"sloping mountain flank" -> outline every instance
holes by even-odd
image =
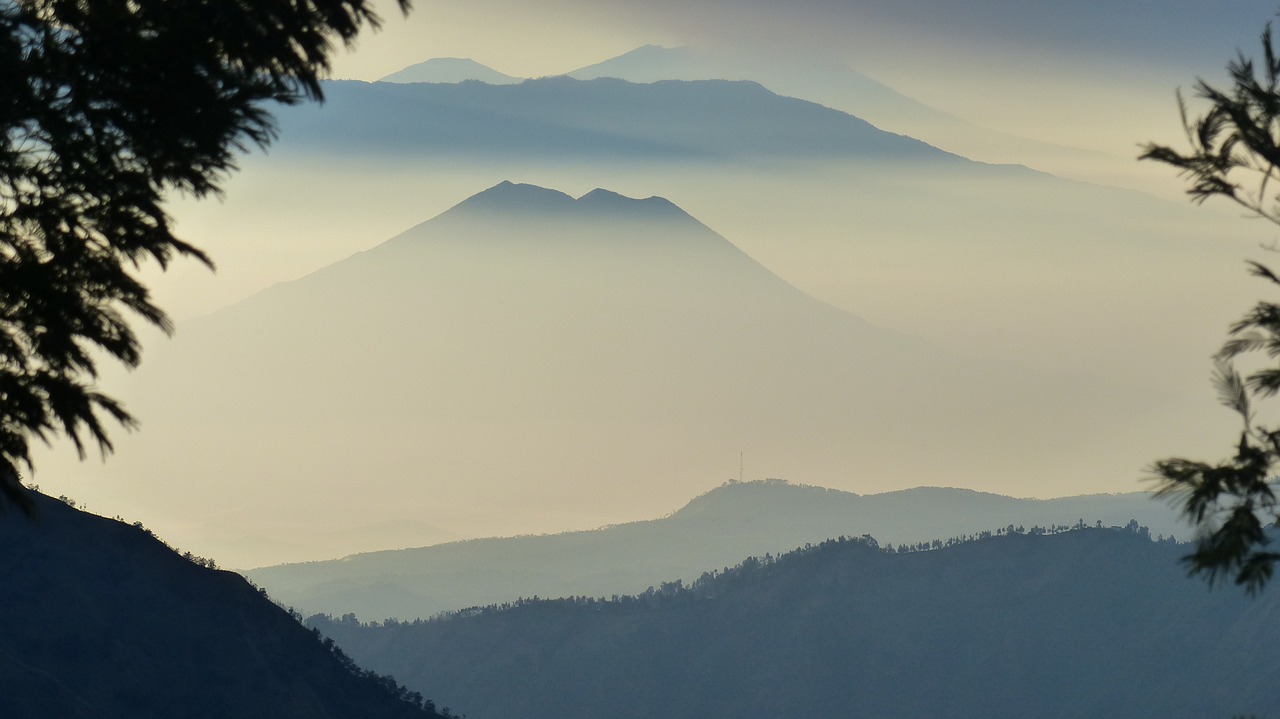
[[[563,77],[538,78],[511,85],[414,83],[410,84],[333,81],[325,84],[326,103],[322,112],[312,108],[283,108],[279,114],[284,132],[280,147],[285,151],[304,148],[328,154],[377,153],[398,157],[423,156],[515,159],[520,158],[731,161],[753,158],[811,160],[895,160],[955,165],[963,160],[916,140],[879,130],[861,119],[811,102],[777,95],[750,81],[669,81],[641,84],[606,78],[584,81]]]
[[[805,295],[661,197],[637,200],[601,190],[579,197],[528,185],[502,183],[366,252],[186,325],[179,336],[149,353],[146,375],[138,377],[131,406],[149,425],[111,467],[132,477],[180,470],[185,482],[154,482],[152,497],[244,515],[227,497],[253,496],[260,516],[339,512],[346,506],[377,507],[384,518],[414,516],[448,526],[476,526],[496,515],[527,527],[568,526],[565,517],[643,501],[656,490],[699,485],[743,449],[769,457],[803,476],[947,477],[947,484],[976,485],[993,472],[1066,475],[1089,465],[1091,448],[1125,442],[1125,434],[1085,411],[1114,390],[948,353],[915,338],[886,330]]]
[[[691,46],[669,47],[647,45],[608,60],[570,72],[568,76],[583,80],[607,77],[642,83],[670,80],[698,81],[715,79],[756,81],[779,95],[803,99],[849,113],[887,131],[907,135],[978,161],[1022,164],[1048,171],[1058,171],[1066,158],[1104,160],[1099,153],[1030,140],[980,127],[917,101],[821,52],[753,53],[709,50]]]
[[[667,580],[693,581],[705,571],[734,565],[743,557],[776,554],[838,536],[870,534],[896,546],[967,535],[989,527],[1092,524],[1121,525],[1134,518],[1156,534],[1189,538],[1190,530],[1177,521],[1173,510],[1142,493],[1072,497],[1048,500],[1019,499],[961,489],[922,488],[867,495],[771,480],[725,484],[694,499],[670,516],[587,531],[547,535],[469,540],[421,548],[365,553],[337,560],[281,565],[249,571],[247,575],[277,598],[307,613],[354,614],[365,620],[426,618],[443,611],[500,603],[519,596],[561,597],[635,594]]]
[[[1086,717],[1189,719],[1213,716],[1266,715],[1280,703],[1280,649],[1259,630],[1280,621],[1280,605],[1274,592],[1252,600],[1234,587],[1210,592],[1201,581],[1189,579],[1177,560],[1187,546],[1155,541],[1134,523],[1127,529],[1084,529],[1040,535],[1034,529],[961,542],[936,551],[885,552],[869,539],[829,541],[779,558],[752,558],[733,569],[706,575],[687,587],[671,581],[635,597],[517,601],[425,622],[369,625],[317,616],[309,620],[362,661],[413,686],[466,706],[474,719],[520,716],[531,719],[611,717],[629,719],[683,716],[718,719],[765,715],[782,719],[821,717],[1003,719]]]
[[[5,570],[0,588],[0,673],[5,679],[0,696],[0,717],[134,719],[275,717],[305,719],[442,717],[432,706],[386,679],[359,669],[237,574],[211,569],[178,555],[140,527],[88,514],[32,492],[39,513],[32,520],[17,512],[0,513],[0,564]]]

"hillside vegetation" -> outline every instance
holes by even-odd
[[[1203,584],[1187,580],[1176,559],[1188,550],[1172,541],[1156,542],[1134,522],[1128,529],[1084,528],[1054,534],[1032,529],[979,535],[933,551],[887,552],[869,538],[832,540],[776,558],[753,558],[728,571],[707,574],[688,587],[669,582],[635,597],[526,600],[424,622],[361,625],[353,618],[311,620],[360,660],[413,686],[467,707],[472,718],[521,717],[840,717],[1206,717],[1270,711],[1280,702],[1280,648],[1258,632],[1280,620],[1275,594],[1251,601],[1236,590],[1209,592]]]
[[[1070,497],[1047,500],[1020,499],[962,489],[929,487],[869,495],[768,480],[725,484],[699,496],[669,516],[579,532],[470,540],[419,548],[366,553],[330,561],[280,565],[248,571],[247,575],[277,598],[306,612],[353,613],[366,620],[427,618],[439,612],[506,601],[518,596],[558,597],[580,595],[637,594],[664,581],[692,581],[706,571],[730,566],[751,555],[777,554],[836,536],[869,534],[888,544],[915,544],[939,537],[963,536],[989,527],[1073,525],[1077,522],[1123,524],[1133,517],[1157,535],[1190,538],[1172,510],[1143,493]]]

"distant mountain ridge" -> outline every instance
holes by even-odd
[[[434,58],[412,65],[379,79],[379,82],[412,83],[417,82],[440,83],[454,83],[470,81],[477,81],[492,84],[514,84],[524,80],[500,72],[467,58]]]
[[[1120,526],[1135,519],[1158,535],[1188,537],[1189,531],[1169,508],[1144,493],[1024,500],[958,489],[920,488],[867,496],[771,480],[721,485],[664,518],[554,535],[467,540],[428,547],[361,554],[332,561],[282,565],[249,570],[246,574],[278,598],[309,612],[323,612],[338,616],[353,612],[364,620],[429,617],[439,612],[508,601],[517,597],[604,596],[641,593],[648,586],[676,580],[692,581],[704,572],[734,565],[748,556],[780,553],[838,536],[872,535],[883,544],[921,543],[1010,526],[1070,526],[1080,521]]]
[[[610,59],[541,80],[617,80],[646,85],[672,81],[692,82],[725,81],[758,83],[781,96],[821,104],[866,121],[887,132],[902,134],[978,161],[1025,165],[1051,171],[1083,161],[1115,160],[1090,151],[1026,139],[980,127],[907,96],[833,58],[817,54],[767,54],[763,56],[725,50],[713,51],[691,46],[666,47],[650,43]],[[518,84],[525,80],[499,73],[469,59],[437,58],[407,67],[383,78],[379,82],[407,83],[412,82],[449,83],[476,81],[494,85]]]
[[[650,44],[595,64],[539,80],[561,81],[566,78],[583,81],[610,80],[646,85],[672,81],[692,82],[723,81],[758,83],[781,96],[817,103],[852,115],[889,132],[907,135],[981,161],[1030,164],[1029,159],[1046,153],[1087,155],[1084,151],[1031,141],[980,128],[904,95],[834,59],[820,56],[768,56],[763,58],[742,53],[708,51],[691,46],[669,47]],[[527,80],[499,73],[470,59],[435,58],[407,67],[378,81],[394,83],[455,83],[472,81],[495,85],[519,84]]]
[[[364,627],[350,618],[312,617],[309,621],[359,658],[419,689],[429,687],[452,702],[466,705],[474,719],[520,716],[534,719],[608,717],[635,719],[677,716],[723,719],[762,715],[790,719],[821,717],[999,719],[1105,717],[1121,719],[1185,719],[1267,713],[1280,703],[1280,689],[1273,680],[1280,663],[1280,648],[1258,635],[1280,618],[1280,594],[1251,598],[1235,587],[1211,592],[1178,564],[1187,546],[1153,541],[1140,527],[1085,529],[1042,535],[1015,532],[926,551],[889,554],[866,540],[829,541],[776,558],[755,557],[728,571],[709,573],[691,584],[665,583],[633,598],[520,601],[419,623],[387,622]]]
[[[1126,441],[1089,412],[1078,412],[1124,390],[947,352],[812,298],[667,201],[593,191],[578,199],[545,188],[503,182],[365,252],[185,325],[181,335],[149,352],[148,369],[135,385],[133,409],[149,420],[132,453],[114,457],[111,471],[138,477],[150,466],[181,466],[188,482],[149,487],[158,500],[199,504],[242,516],[225,498],[251,493],[262,516],[324,515],[352,503],[377,508],[381,519],[419,518],[441,526],[473,527],[499,514],[526,527],[583,526],[553,515],[641,504],[707,477],[745,447],[803,477],[943,477],[961,486],[988,475],[997,456],[1001,471],[1054,478],[1079,472],[1096,446]]]
[[[961,123],[961,121],[915,100],[831,58],[804,55],[786,60],[775,56],[753,57],[747,54],[706,51],[692,46],[667,47],[651,43],[610,59],[568,72],[567,76],[581,80],[612,78],[638,83],[649,83],[672,80],[693,81],[718,80],[758,82],[778,94],[833,106],[831,93],[834,86],[841,86],[846,101],[838,108],[892,132],[901,132],[901,124],[910,120]]]
[[[506,215],[524,213],[532,215],[545,215],[549,213],[566,213],[622,220],[635,219],[653,220],[670,219],[685,222],[697,222],[691,216],[666,198],[654,196],[642,199],[630,198],[602,188],[595,189],[576,199],[564,192],[525,183],[515,183],[505,180],[490,188],[471,196],[442,215],[443,219],[461,215]]]
[[[971,159],[986,162],[1021,164],[1052,172],[1062,160],[1099,159],[1099,153],[1022,138],[977,126],[905,95],[831,57],[814,54],[795,53],[758,56],[740,52],[715,52],[688,46],[670,47],[646,45],[614,58],[570,72],[568,76],[585,80],[607,77],[645,83],[667,80],[745,80],[758,82],[777,94],[817,103],[857,116],[884,130],[909,136]]]
[[[642,84],[607,78],[584,81],[560,75],[510,85],[326,81],[324,112],[312,108],[283,108],[279,113],[282,129],[281,150],[309,149],[330,154],[395,152],[399,156],[487,157],[500,152],[504,157],[660,160],[738,160],[750,158],[793,158],[799,160],[847,158],[870,158],[957,163],[961,159],[916,140],[880,130],[858,118],[814,103],[776,95],[755,82],[713,80],[696,82],[671,80]]]
[[[43,717],[109,719],[231,718],[238,717],[397,719],[440,717],[434,710],[418,707],[386,681],[366,674],[335,653],[285,611],[235,573],[206,568],[176,554],[140,527],[91,515],[32,492],[38,514],[32,520],[13,510],[0,514],[0,564],[5,570],[0,588],[0,673],[4,678],[0,715],[14,719]]]

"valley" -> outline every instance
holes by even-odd
[[[0,717],[129,719],[723,717],[1267,717],[1278,707],[1275,587],[1252,593],[1231,582],[1240,562],[1188,577],[1188,553],[1226,521],[1259,549],[1274,541],[1274,447],[1266,380],[1236,380],[1212,355],[1230,330],[1245,350],[1272,351],[1267,322],[1228,329],[1267,289],[1246,267],[1275,251],[1273,223],[1244,223],[1229,202],[1187,203],[1185,181],[1165,163],[1136,161],[1151,143],[1179,142],[1178,102],[1193,119],[1232,48],[1253,48],[1270,7],[1251,0],[1222,7],[1191,3],[885,3],[872,0],[775,6],[720,0],[644,4],[441,0],[424,7],[350,0],[296,4],[1,2],[0,106],[0,528]],[[1277,172],[1252,161],[1277,121],[1264,118],[1268,131],[1225,149],[1220,168]],[[1246,474],[1264,488],[1235,515],[1213,505],[1214,492],[1237,493]],[[1195,524],[1179,508],[1208,496]]]

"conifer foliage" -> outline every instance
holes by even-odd
[[[98,351],[131,367],[139,363],[139,343],[129,321],[139,319],[168,331],[171,324],[135,274],[140,264],[154,260],[162,267],[184,255],[213,267],[205,253],[175,237],[161,201],[168,192],[204,197],[219,192],[219,184],[235,166],[235,153],[269,144],[275,132],[266,103],[323,99],[320,83],[337,44],[350,45],[361,28],[379,23],[368,0],[0,0],[0,508],[7,501],[24,504],[18,486],[21,467],[30,465],[29,442],[65,434],[83,455],[88,444],[111,450],[106,423],[134,424],[121,403],[95,390]],[[396,0],[403,12],[411,0]]]
[[[1222,402],[1241,416],[1242,426],[1234,456],[1217,464],[1181,458],[1161,459],[1152,466],[1162,495],[1173,498],[1188,518],[1204,531],[1193,553],[1186,558],[1193,573],[1205,572],[1211,582],[1227,577],[1254,593],[1269,580],[1280,553],[1268,550],[1269,538],[1264,524],[1280,520],[1280,508],[1274,491],[1276,467],[1280,464],[1280,427],[1259,420],[1257,405],[1280,391],[1280,303],[1261,301],[1230,328],[1228,339],[1216,355],[1214,379]],[[1262,57],[1259,61],[1242,54],[1228,65],[1231,88],[1223,91],[1201,80],[1194,89],[1198,98],[1208,103],[1208,112],[1193,120],[1180,95],[1179,102],[1190,148],[1187,152],[1149,143],[1142,157],[1176,166],[1192,184],[1188,192],[1196,202],[1223,196],[1262,218],[1280,225],[1280,138],[1280,58],[1276,52],[1276,36],[1269,24],[1262,35]],[[1249,262],[1249,273],[1280,286],[1280,277],[1262,263]],[[1234,360],[1250,355],[1263,357],[1260,368],[1241,374]]]

